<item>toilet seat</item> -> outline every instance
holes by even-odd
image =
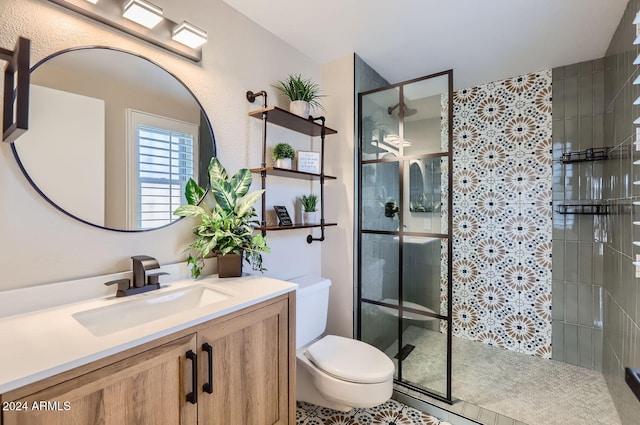
[[[305,355],[314,365],[327,374],[335,378],[345,381],[360,384],[373,384],[385,382],[393,379],[395,368],[393,362],[380,350],[364,342],[348,338],[332,335],[328,335],[312,344],[305,350]]]

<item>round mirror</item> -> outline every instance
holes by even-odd
[[[211,125],[201,106],[187,87],[173,75],[156,64],[135,54],[110,48],[90,47],[59,52],[41,61],[31,69],[29,130],[12,145],[13,152],[26,177],[40,194],[62,212],[90,225],[116,231],[143,231],[167,226],[179,218],[171,213],[184,202],[184,186],[192,176],[201,186],[206,186],[208,162],[215,153],[215,141]]]

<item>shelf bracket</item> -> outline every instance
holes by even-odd
[[[251,103],[255,102],[256,98],[262,96],[263,98],[263,108],[267,108],[267,94],[265,90],[254,93],[254,92],[250,90],[246,92],[246,96],[247,100]]]
[[[325,212],[324,201],[325,198],[324,193],[324,185],[325,181],[324,175],[325,137],[326,135],[325,118],[324,116],[314,117],[309,115],[308,121],[321,121],[321,155],[320,162],[321,166],[320,175],[320,200],[321,204],[320,208],[321,216],[320,224],[321,236],[320,238],[314,238],[311,234],[307,236],[306,240],[309,245],[314,241],[319,241],[321,242],[325,240],[325,221],[324,210]]]
[[[266,172],[264,169],[261,173],[261,187],[263,191],[261,198],[261,227],[266,227]],[[262,168],[266,168],[266,153],[267,131],[267,114],[263,112],[262,115],[262,162],[261,164]],[[267,108],[267,92],[263,90],[255,93],[250,90],[246,92],[246,98],[250,103],[254,103],[257,97],[263,97],[263,108]],[[266,231],[262,229],[262,237],[266,236]]]

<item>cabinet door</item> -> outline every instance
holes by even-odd
[[[215,425],[239,424],[248,425],[261,425],[288,424],[289,383],[288,322],[288,302],[284,300],[223,322],[219,322],[199,333],[199,345],[209,344],[212,348],[213,385],[212,394],[202,391],[198,401],[200,423]],[[204,348],[200,354],[201,374],[204,384],[208,381],[209,361],[207,353]]]
[[[196,351],[196,338],[193,334],[141,353],[132,357],[48,388],[32,395],[16,401],[15,406],[21,406],[27,410],[4,411],[4,425],[174,425],[178,424],[193,425],[197,424],[197,406],[186,401],[186,394],[191,391],[192,381],[191,360],[186,359],[186,351],[191,350]]]

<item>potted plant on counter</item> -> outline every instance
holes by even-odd
[[[321,97],[319,86],[310,79],[305,79],[299,74],[290,74],[286,79],[279,81],[274,87],[278,89],[290,99],[290,112],[303,117],[308,118],[310,111],[310,105],[321,109],[323,108],[319,101]]]
[[[295,157],[295,151],[292,146],[286,143],[279,143],[274,146],[272,155],[277,168],[291,169],[291,162]]]
[[[187,204],[176,209],[174,215],[185,217],[200,217],[200,222],[193,231],[197,239],[184,250],[188,253],[188,261],[193,279],[200,276],[205,257],[212,252],[216,254],[218,261],[219,277],[239,277],[242,272],[242,257],[252,266],[254,270],[263,270],[261,252],[271,252],[262,234],[253,234],[254,228],[259,225],[254,204],[265,190],[259,190],[248,193],[252,179],[249,169],[242,169],[230,177],[217,158],[212,157],[209,167],[210,190],[208,191],[201,187],[191,178],[187,184],[185,190]]]
[[[314,194],[310,194],[308,195],[303,195],[300,199],[304,211],[303,214],[303,218],[304,224],[317,224],[317,220],[316,216],[317,206],[318,197]]]

